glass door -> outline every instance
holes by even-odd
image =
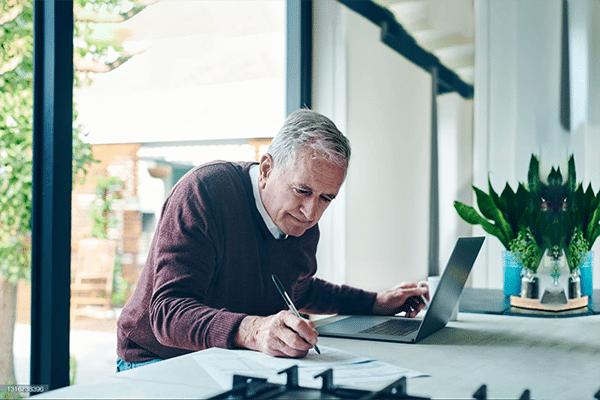
[[[192,0],[147,2],[112,1],[108,4],[81,0],[75,8],[76,33],[74,63],[77,77],[74,92],[76,121],[95,161],[87,169],[87,175],[73,187],[72,216],[71,352],[75,383],[91,382],[116,370],[116,324],[120,311],[135,289],[165,196],[181,176],[194,166],[216,159],[238,161],[255,160],[278,130],[285,116],[285,0],[196,1]]]

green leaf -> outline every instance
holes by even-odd
[[[491,185],[491,181],[488,177],[488,189],[489,195],[496,206],[501,207],[500,202],[501,202],[500,198],[493,188],[492,183]]]
[[[508,183],[507,182],[504,188],[500,197],[503,201],[505,206],[509,210],[514,207],[515,203],[515,198],[516,194]]]
[[[498,238],[504,247],[504,248],[508,250],[509,248],[509,241],[504,234],[501,229],[498,229],[495,225],[490,223],[486,220],[485,222],[481,224],[482,228],[488,233]]]
[[[563,184],[563,178],[559,168],[555,169],[557,168],[552,167],[547,179],[548,181],[548,186],[562,186]]]
[[[585,200],[586,204],[585,205],[587,213],[591,216],[594,212],[600,205],[600,197],[599,197],[594,193],[594,189],[592,188],[592,184],[590,183],[585,193]]]
[[[509,247],[509,240],[506,236],[503,231],[480,215],[474,208],[463,203],[455,201],[454,206],[459,216],[466,222],[472,225],[481,225],[484,230],[488,233],[492,235],[497,237],[507,250]]]
[[[512,232],[518,232],[517,224],[518,219],[519,220],[524,209],[516,207],[516,194],[507,182],[497,203],[497,204],[504,217],[509,223],[511,227]]]
[[[473,187],[475,191],[478,206],[483,216],[495,222],[495,227],[502,232],[502,235],[506,243],[516,237],[516,234],[509,223],[507,222],[499,208],[494,204],[490,196],[476,187]]]
[[[591,182],[585,192],[583,199],[583,203],[579,206],[585,211],[586,215],[583,216],[589,220],[592,214],[596,208],[596,197],[592,187]]]
[[[487,194],[477,187],[473,186],[476,195],[476,199],[478,207],[482,215],[489,220],[495,220],[497,213],[497,207],[494,203],[490,195]]]
[[[515,207],[522,209],[528,209],[532,207],[532,200],[529,192],[525,186],[521,183],[520,183],[515,194]]]
[[[542,188],[541,187],[541,181],[539,175],[539,160],[532,154],[530,161],[528,172],[528,187],[530,191],[537,194],[541,192]]]
[[[595,225],[595,226],[592,231],[588,236],[589,236],[588,242],[590,243],[590,249],[594,243],[598,238],[600,235],[600,225]]]
[[[534,213],[529,209],[524,209],[520,216],[519,220],[517,222],[517,227],[516,231],[518,232],[522,231],[526,228],[535,229],[535,220]]]
[[[458,201],[454,201],[454,206],[459,216],[466,222],[472,225],[480,225],[482,221],[486,221],[474,208],[463,203]]]
[[[575,190],[576,186],[576,174],[574,157],[572,154],[568,162],[568,173],[567,177],[566,186],[567,193],[571,193]]]
[[[585,226],[584,237],[588,242],[590,247],[591,248],[600,233],[600,208],[596,208],[590,220],[589,225]]]

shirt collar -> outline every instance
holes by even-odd
[[[287,235],[283,233],[279,227],[277,227],[270,217],[265,208],[261,199],[259,189],[259,165],[254,165],[250,167],[249,173],[251,180],[256,206],[266,225],[268,229],[271,233],[275,239],[283,239],[287,238]]]

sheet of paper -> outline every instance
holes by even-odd
[[[304,387],[320,388],[322,384],[321,378],[313,378],[329,368],[333,369],[333,378],[335,386],[359,386],[363,384],[371,384],[379,382],[391,382],[404,376],[408,378],[428,376],[419,372],[402,368],[391,364],[356,355],[333,348],[319,346],[322,354],[318,355],[313,349],[306,357],[299,359],[293,359],[272,357],[260,352],[245,350],[229,350],[214,348],[199,352],[194,354],[194,358],[221,387],[226,390],[231,388],[234,374],[268,379],[269,382],[281,384],[286,383],[286,375],[279,372],[294,365],[298,366],[299,384]]]

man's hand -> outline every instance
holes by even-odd
[[[373,313],[383,315],[393,315],[401,312],[405,312],[407,317],[414,317],[426,306],[420,296],[424,296],[429,302],[429,291],[427,286],[420,286],[415,283],[408,283],[404,282],[397,286],[378,293],[373,308]]]
[[[308,352],[317,342],[318,333],[316,332],[314,322],[297,317],[289,311],[282,311],[277,314],[266,317],[248,316],[243,319],[239,327],[235,340],[236,345],[240,347],[259,351],[274,356],[299,358],[305,356]]]

